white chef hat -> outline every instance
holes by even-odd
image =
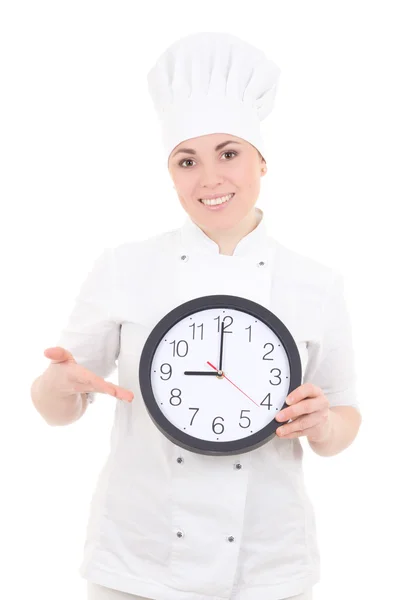
[[[265,149],[259,123],[272,111],[280,72],[279,67],[265,56],[264,52],[235,36],[227,33],[209,32],[200,32],[183,37],[166,49],[149,72],[147,76],[149,91],[161,122],[166,164],[171,153],[178,144],[187,139],[211,133],[225,133],[234,135],[252,143],[264,157]]]

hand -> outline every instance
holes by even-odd
[[[216,376],[218,373],[211,372],[207,371],[208,372],[196,371],[186,371],[185,370],[184,375],[203,375],[210,376],[208,375]]]
[[[277,421],[286,421],[290,419],[293,421],[277,429],[276,434],[284,439],[290,439],[302,436],[306,436],[310,442],[322,442],[328,437],[331,429],[331,414],[329,408],[329,402],[320,388],[310,383],[307,383],[300,386],[290,393],[285,402],[290,405],[278,413],[275,417]]]
[[[41,385],[45,385],[51,387],[55,392],[67,396],[76,397],[77,393],[97,392],[107,394],[128,402],[132,402],[133,396],[132,392],[105,380],[76,362],[72,354],[67,350],[61,347],[56,347],[45,349],[44,354],[47,358],[51,359],[51,363],[41,377]]]
[[[219,368],[219,371],[222,372],[223,354],[223,349],[224,329],[224,322],[222,319],[221,324],[221,329],[220,348]]]

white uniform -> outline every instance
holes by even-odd
[[[274,438],[262,447],[241,455],[218,457],[191,453],[170,442],[151,421],[141,396],[138,371],[142,348],[151,330],[166,313],[185,301],[208,294],[231,294],[248,298],[270,309],[290,330],[300,351],[304,381],[320,386],[332,405],[357,405],[351,329],[343,293],[343,278],[337,271],[289,249],[267,234],[264,215],[258,207],[259,225],[239,242],[232,256],[219,254],[219,248],[188,216],[183,226],[143,241],[128,242],[103,251],[80,289],[72,314],[57,343],[71,351],[78,362],[106,379],[118,365],[118,383],[135,394],[131,404],[116,400],[110,454],[101,473],[92,502],[83,561],[79,573],[89,581],[124,592],[159,600],[277,600],[307,592],[319,580],[320,566],[313,508],[304,486],[302,464],[303,449],[299,439]]]

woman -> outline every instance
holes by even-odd
[[[182,206],[188,215],[183,226],[141,242],[126,243],[103,252],[82,287],[68,323],[59,340],[59,347],[45,351],[52,361],[37,387],[36,406],[50,422],[67,423],[82,417],[87,407],[86,391],[109,393],[128,402],[117,402],[109,455],[93,498],[81,575],[87,579],[89,600],[113,600],[149,598],[160,600],[280,600],[309,600],[320,573],[314,513],[303,482],[301,436],[305,436],[313,450],[324,457],[341,451],[354,440],[361,420],[355,397],[355,375],[350,326],[344,300],[342,277],[332,269],[288,249],[267,234],[263,212],[255,206],[266,167],[259,123],[272,109],[280,70],[258,50],[230,34],[200,33],[179,40],[166,51],[149,74],[150,90],[163,125],[163,139],[169,171]],[[151,421],[140,394],[138,367],[142,348],[151,330],[166,313],[187,300],[210,294],[230,294],[248,298],[268,308],[284,322],[296,341],[302,363],[303,383],[287,397],[289,406],[276,419],[291,420],[272,440],[255,450],[236,456],[207,456],[190,452],[170,442]],[[70,381],[70,414],[60,392]],[[117,365],[120,386],[104,381]],[[59,405],[63,402],[63,417],[56,413],[56,389]]]

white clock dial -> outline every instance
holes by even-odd
[[[230,308],[209,308],[185,316],[169,329],[157,345],[151,364],[150,380],[155,400],[161,412],[170,423],[186,434],[204,440],[215,442],[226,442],[245,438],[258,432],[271,422],[284,403],[289,392],[290,378],[290,367],[287,354],[280,338],[263,321],[243,311]],[[222,321],[225,327],[223,340],[222,379],[216,376],[219,365]],[[185,375],[185,371],[208,372],[215,375]]]

